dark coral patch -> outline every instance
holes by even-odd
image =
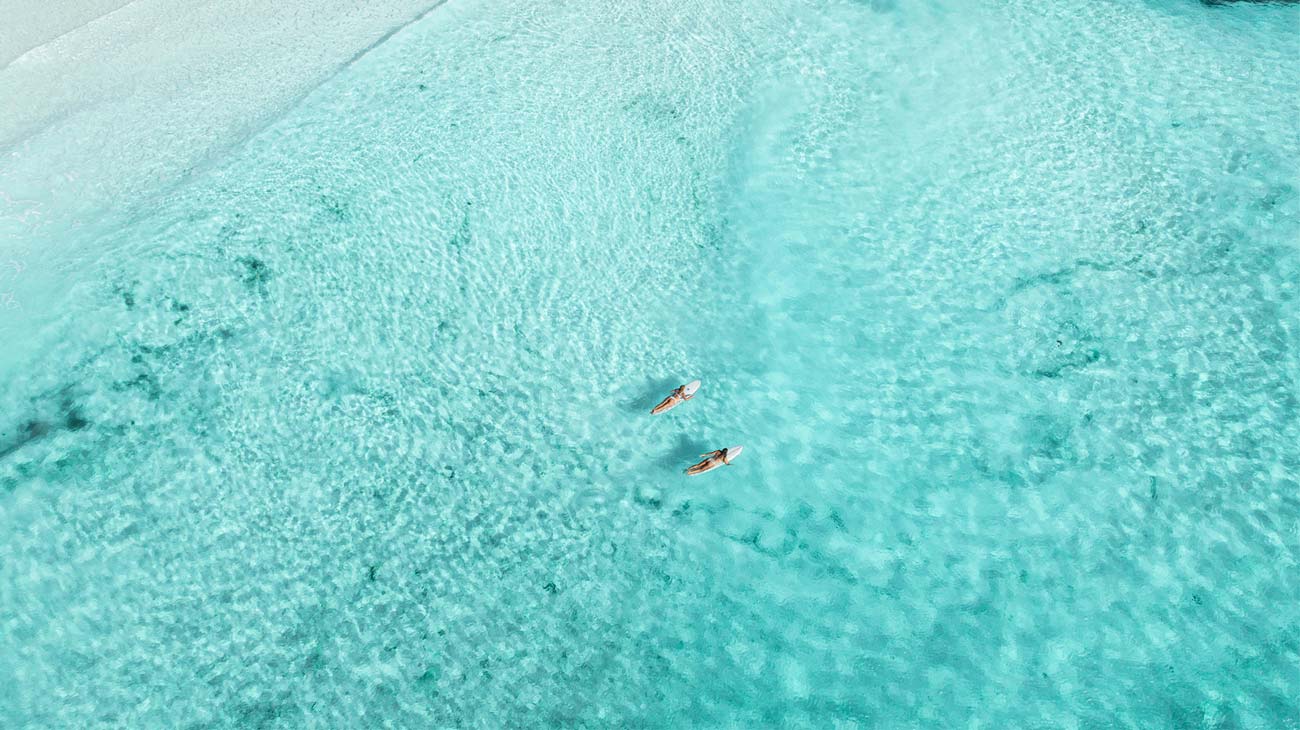
[[[252,289],[263,290],[272,277],[272,273],[269,267],[262,259],[252,256],[241,256],[235,260],[241,267],[241,280],[244,285]]]

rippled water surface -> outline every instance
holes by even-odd
[[[0,366],[0,725],[7,727],[641,727],[1286,728],[1300,724],[1300,180],[1300,7],[1165,0],[1032,3],[898,0],[733,2],[451,0],[370,50],[260,132],[168,185],[97,202],[103,213],[62,223],[34,186],[6,199],[0,241],[0,318],[11,337]],[[680,475],[701,451],[744,443],[735,465],[696,479]],[[695,400],[657,419],[645,412],[672,387],[698,376],[705,384]]]

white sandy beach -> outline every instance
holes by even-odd
[[[101,211],[129,192],[177,181],[215,152],[239,142],[375,43],[438,4],[440,0],[380,0],[365,3],[330,0],[309,3],[256,0],[220,0],[192,3],[169,0],[81,0],[53,3],[30,0],[5,0],[0,15],[8,28],[0,38],[0,125],[0,241],[64,217]]]

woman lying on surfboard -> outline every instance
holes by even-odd
[[[651,415],[657,415],[671,409],[684,402],[691,399],[699,388],[701,383],[698,379],[686,384],[678,387],[651,411]]]
[[[729,465],[743,450],[743,446],[733,446],[701,455],[704,460],[686,469],[686,475],[696,475],[704,473],[725,465]]]

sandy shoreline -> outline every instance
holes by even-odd
[[[439,4],[437,0],[386,0],[361,5],[334,0],[318,3],[275,3],[264,0],[222,0],[191,5],[170,0],[85,0],[56,8],[30,0],[17,0],[18,33],[9,34],[0,48],[0,98],[16,100],[0,109],[0,240],[15,234],[29,237],[48,224],[69,223],[130,200],[133,194],[180,180],[196,164],[256,131],[369,47]]]

